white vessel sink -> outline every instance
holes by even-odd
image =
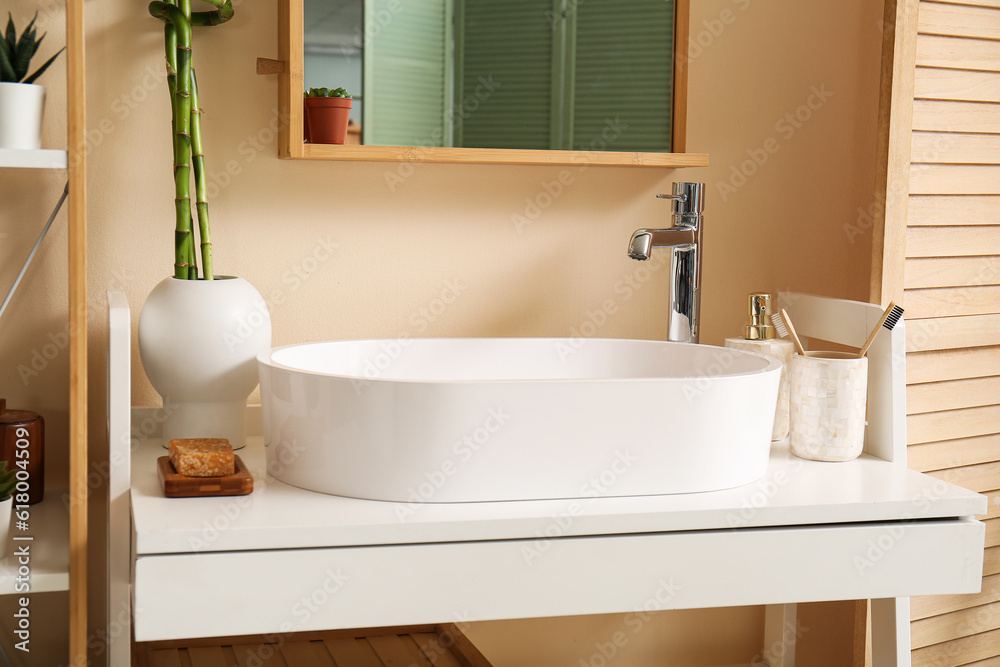
[[[585,339],[481,339],[339,340],[275,348],[258,356],[269,471],[277,479],[302,488],[342,496],[409,503],[513,500],[686,493],[730,488],[754,482],[766,473],[781,362],[770,358],[712,346],[639,340]]]

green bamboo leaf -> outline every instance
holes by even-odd
[[[24,83],[33,83],[40,75],[44,73],[47,69],[65,49],[67,47],[63,47],[28,78],[24,80]]]
[[[9,52],[9,47],[4,40],[0,40],[0,68],[0,81],[16,83],[20,81],[16,76]]]

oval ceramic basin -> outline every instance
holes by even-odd
[[[712,346],[639,340],[597,339],[473,339],[337,340],[275,348],[258,356],[269,472],[281,481],[310,490],[358,498],[415,503],[544,499],[702,492],[750,484],[765,475],[781,364],[775,359]]]

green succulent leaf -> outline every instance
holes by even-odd
[[[325,87],[319,88],[311,88],[303,94],[306,97],[323,97],[342,98],[353,99],[351,95],[342,87],[334,89],[330,89]]]
[[[19,81],[27,74],[31,59],[33,55],[35,42],[34,37],[35,33],[33,31],[23,33],[16,50],[16,56],[14,64],[16,75]]]
[[[33,44],[35,41],[34,36],[35,38],[36,31],[34,27],[38,14],[37,10],[34,16],[22,33],[20,38],[16,44],[17,51],[26,50],[29,48],[29,44]]]
[[[5,38],[12,51],[16,48],[17,40],[17,34],[10,11],[8,17],[8,25],[7,23]]]
[[[40,67],[29,77],[25,78],[29,71],[32,60],[46,36],[45,32],[38,38],[36,25],[38,14],[37,11],[31,20],[18,37],[16,28],[13,21],[12,15],[8,12],[8,22],[4,36],[0,41],[0,80],[7,82],[14,82],[33,83],[52,63],[65,48],[61,49]]]
[[[48,69],[48,68],[65,49],[67,47],[63,47],[40,67],[29,77],[22,82],[31,84]]]
[[[43,35],[35,42],[33,47],[31,50],[31,56],[33,57],[38,50],[47,33],[43,33]]]
[[[13,495],[16,485],[16,471],[8,470],[6,461],[0,461],[0,500],[5,500]]]
[[[8,44],[5,40],[0,40],[0,81],[7,82],[11,82],[15,83],[19,81],[16,75],[13,62],[13,55]]]

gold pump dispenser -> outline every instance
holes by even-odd
[[[766,340],[775,338],[775,328],[769,323],[771,312],[771,298],[769,293],[751,293],[748,297],[748,311],[750,322],[745,329],[745,340]]]
[[[748,298],[748,306],[749,324],[745,325],[744,336],[727,338],[724,342],[725,347],[777,358],[782,364],[772,434],[772,441],[784,439],[789,434],[790,390],[788,372],[792,359],[794,347],[791,341],[776,337],[775,329],[771,322],[772,306],[771,295],[766,293],[749,293]]]

